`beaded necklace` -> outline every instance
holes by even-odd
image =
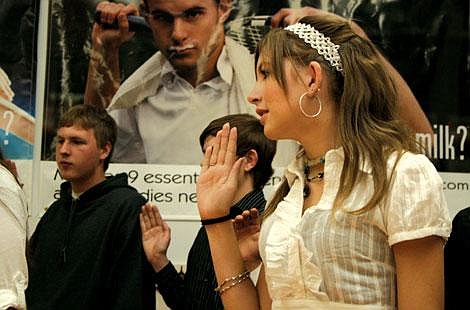
[[[318,172],[316,175],[310,176],[310,171],[311,167],[313,167],[317,165],[322,165],[326,162],[324,156],[323,156],[316,160],[311,160],[306,158],[304,162],[304,185],[303,194],[304,198],[306,198],[310,195],[311,191],[308,185],[308,183],[313,182],[319,182],[323,180],[324,176],[324,172],[322,171]]]

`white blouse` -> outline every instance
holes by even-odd
[[[19,309],[25,309],[26,307],[24,292],[27,286],[28,278],[25,248],[26,247],[28,214],[26,198],[21,188],[17,183],[13,176],[4,166],[0,165],[0,271],[0,309],[5,309],[12,307]]]
[[[446,238],[450,235],[451,223],[443,191],[442,181],[434,166],[424,155],[405,153],[398,162],[393,177],[388,198],[375,208],[361,215],[352,215],[341,210],[356,210],[364,206],[372,196],[373,184],[370,165],[366,160],[362,170],[357,172],[366,174],[365,180],[358,184],[343,205],[343,209],[337,211],[333,220],[331,211],[338,188],[344,157],[342,149],[328,151],[325,158],[323,195],[317,205],[308,209],[302,216],[304,175],[302,158],[294,160],[286,169],[285,174],[290,186],[290,192],[278,205],[274,213],[263,222],[260,238],[260,252],[263,259],[268,289],[273,300],[273,309],[305,309],[306,307],[320,309],[396,309],[396,284],[394,256],[391,247],[394,243],[435,235]],[[396,154],[388,159],[388,174],[392,171]]]

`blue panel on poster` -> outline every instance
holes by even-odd
[[[0,129],[0,145],[5,157],[11,159],[33,159],[33,145],[27,142],[13,134],[9,133],[8,135],[3,129]]]

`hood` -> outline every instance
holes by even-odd
[[[113,176],[108,177],[103,181],[92,187],[80,195],[77,201],[77,206],[84,207],[88,205],[93,201],[109,192],[114,190],[118,188],[133,188],[128,185],[127,177],[127,173],[120,173]],[[70,182],[65,182],[61,184],[60,199],[67,202],[72,200],[71,190],[71,186]]]

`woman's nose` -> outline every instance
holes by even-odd
[[[247,98],[248,102],[255,105],[260,102],[260,97],[257,91],[256,90],[256,86],[249,94]]]

